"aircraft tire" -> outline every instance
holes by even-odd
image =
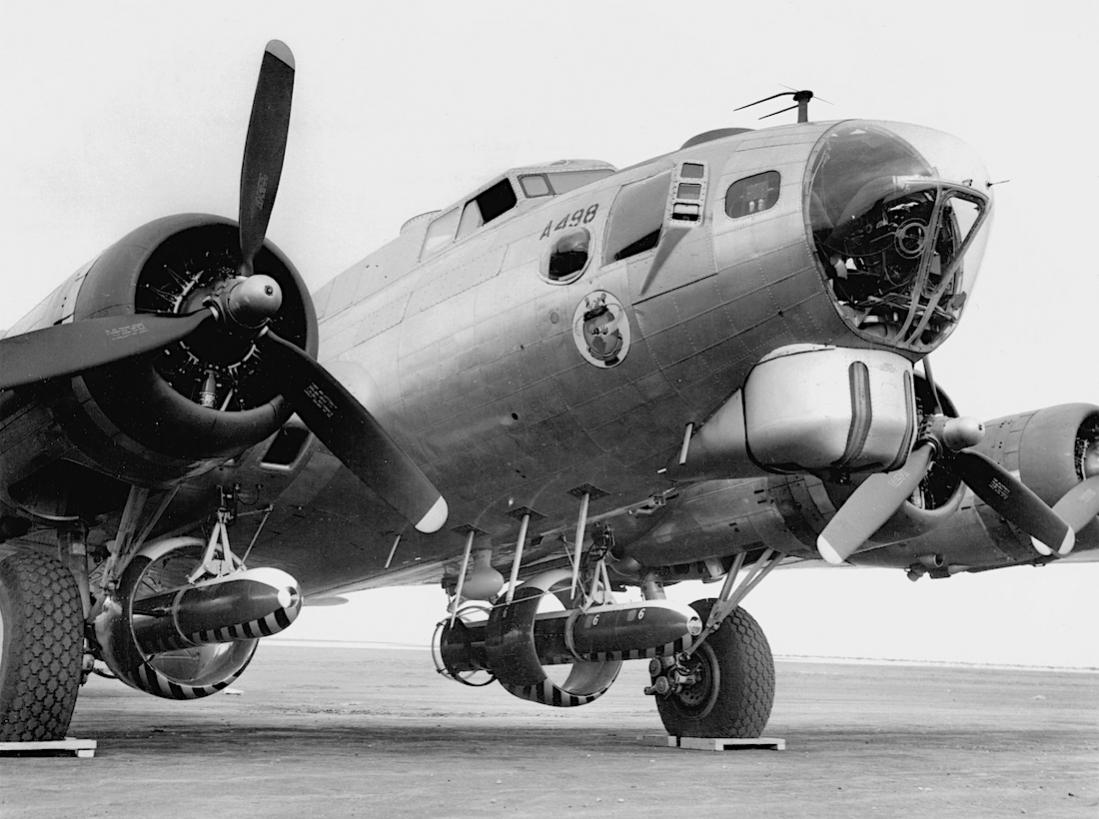
[[[0,551],[0,741],[46,741],[64,739],[80,688],[83,648],[83,610],[78,586],[70,570],[52,557],[26,550]]]
[[[695,685],[656,698],[658,711],[666,730],[672,736],[748,738],[761,736],[769,718],[774,698],[775,676],[773,659],[767,639],[755,619],[742,608],[737,608],[686,662],[701,677]],[[706,622],[715,599],[705,599],[690,604]]]

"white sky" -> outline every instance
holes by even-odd
[[[0,2],[0,244],[4,249],[0,327],[10,325],[70,273],[127,231],[157,216],[191,209],[235,216],[241,151],[261,49],[272,36],[288,41],[298,61],[295,110],[283,183],[269,233],[315,287],[391,237],[408,216],[446,204],[505,167],[567,156],[605,159],[620,167],[674,148],[694,133],[725,125],[757,126],[755,110],[733,114],[732,108],[790,86],[809,87],[835,104],[813,101],[813,118],[867,117],[916,122],[956,134],[976,147],[998,180],[995,224],[976,295],[958,332],[935,357],[936,374],[963,412],[985,418],[1065,401],[1099,401],[1087,351],[1099,289],[1093,247],[1099,219],[1092,91],[1099,63],[1093,41],[1099,7],[1081,2],[914,3],[706,2],[401,3],[199,2]],[[952,657],[1099,665],[1097,566],[1012,571],[909,586],[900,573],[803,571],[768,580],[748,604],[781,620],[770,630],[778,651]],[[296,628],[340,629],[371,607],[367,603],[309,613]]]

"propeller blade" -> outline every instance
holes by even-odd
[[[104,317],[57,325],[6,338],[0,340],[0,389],[6,389],[63,376],[69,376],[94,368],[162,348],[187,336],[214,315],[206,309],[184,316],[173,316],[149,314],[132,314]]]
[[[892,472],[873,474],[860,484],[835,515],[818,537],[817,542],[818,551],[825,560],[836,565],[841,564],[887,521],[915,490],[926,474],[933,450],[932,444],[927,444],[913,451],[903,467]]]
[[[1080,531],[1099,515],[1099,475],[1089,478],[1073,487],[1054,505],[1053,510],[1075,533]],[[1062,551],[1058,554],[1067,555],[1068,551]]]
[[[239,209],[240,238],[243,275],[251,275],[254,257],[263,244],[280,180],[288,134],[295,70],[294,58],[289,48],[282,41],[272,40],[267,45],[262,61],[254,97],[242,164]]]
[[[1019,480],[989,458],[972,450],[964,450],[953,455],[951,466],[976,495],[1008,521],[1031,536],[1038,551],[1043,554],[1050,554],[1041,547],[1066,555],[1074,546],[1075,532],[1059,515]]]
[[[261,352],[272,364],[272,372],[282,379],[283,393],[312,432],[359,478],[422,532],[429,533],[441,528],[448,516],[448,507],[441,495],[411,458],[401,449],[363,405],[324,368],[300,348],[268,331],[257,340]]]

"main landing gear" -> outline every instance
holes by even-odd
[[[35,552],[0,547],[0,741],[11,742],[60,740],[64,738],[75,704],[81,680],[83,611],[80,592],[70,569],[54,558]]]
[[[738,604],[779,562],[782,556],[768,549],[748,571],[743,581],[736,584],[746,555],[738,555],[728,573],[720,598],[695,601],[692,606],[707,625],[702,637],[686,650],[669,657],[654,657],[649,666],[652,683],[645,692],[655,696],[658,713],[668,733],[675,736],[740,738],[753,738],[761,735],[770,716],[774,698],[775,676],[773,657],[766,637],[756,620]]]
[[[774,696],[775,672],[770,647],[760,626],[747,611],[737,608],[693,653],[679,655],[672,662],[658,657],[650,661],[650,670],[655,691],[657,710],[668,733],[673,736],[751,738],[761,736],[770,716]],[[706,599],[691,604],[702,618],[708,617],[716,600]]]

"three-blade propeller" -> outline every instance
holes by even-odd
[[[1049,556],[1055,550],[1061,555],[1069,553],[1074,545],[1075,532],[1099,512],[1099,487],[1087,481],[1070,491],[1053,510],[1018,479],[993,460],[969,448],[980,441],[984,427],[969,419],[955,419],[936,414],[929,419],[923,439],[900,470],[870,475],[851,495],[820,534],[817,541],[818,551],[824,559],[833,564],[843,563],[899,509],[924,479],[933,460],[956,475],[979,497],[1005,519],[1032,537],[1036,550]],[[1081,522],[1076,526],[1064,513],[1068,508]]]
[[[448,511],[445,500],[420,469],[365,408],[346,388],[304,350],[274,334],[269,325],[282,303],[280,287],[271,277],[253,274],[254,259],[263,245],[279,184],[287,141],[295,68],[291,50],[281,41],[272,41],[266,46],[255,93],[242,164],[239,210],[241,262],[239,278],[192,314],[135,314],[98,318],[53,326],[0,340],[0,390],[80,373],[160,349],[186,338],[207,323],[215,323],[227,334],[251,333],[281,392],[313,432],[362,481],[424,533],[436,531],[445,523]]]

